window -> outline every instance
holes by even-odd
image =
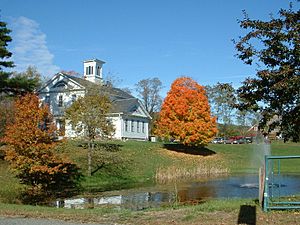
[[[58,107],[62,107],[63,105],[63,97],[64,96],[60,95],[58,101]]]
[[[131,132],[134,132],[134,121],[132,119],[131,124]]]
[[[137,131],[139,134],[140,130],[140,121],[137,121]]]
[[[106,120],[108,125],[113,125],[113,121],[112,118],[109,118]]]
[[[128,132],[128,128],[129,122],[126,118],[125,123],[125,131]]]
[[[72,103],[76,101],[76,96],[77,98],[76,94],[73,94],[71,97],[71,101]]]
[[[90,66],[86,67],[86,75],[90,75],[93,74],[93,66]]]
[[[97,75],[100,75],[100,68],[101,67],[97,66]]]
[[[68,86],[66,82],[62,81],[60,81],[58,82],[52,87],[57,89],[60,90],[65,90],[63,89],[67,88],[67,86]]]
[[[66,87],[66,84],[64,82],[60,82],[55,86],[62,89]]]
[[[145,122],[142,122],[142,132],[145,133]]]
[[[65,121],[61,119],[57,119],[59,120],[56,120],[56,125],[59,137],[60,136],[64,136],[65,134]]]
[[[45,96],[45,104],[48,104],[49,106],[50,102],[50,96]]]

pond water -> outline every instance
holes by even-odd
[[[115,207],[136,210],[140,210],[152,207],[158,207],[175,204],[193,204],[203,202],[209,199],[243,198],[258,198],[258,175],[243,175],[241,176],[236,176],[222,177],[205,180],[193,181],[174,184],[162,185],[157,185],[152,187],[131,189],[127,190],[108,192],[103,192],[88,198],[82,197],[56,201],[54,204],[56,207],[73,208],[92,208],[107,205],[111,205]],[[275,190],[280,187],[280,192],[282,196],[287,196],[296,194],[300,194],[300,176],[290,175],[283,175],[278,179],[278,183],[274,183],[273,188]]]

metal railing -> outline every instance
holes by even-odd
[[[284,178],[281,173],[282,165],[281,161],[284,160],[296,159],[300,159],[300,157],[300,156],[270,156],[266,155],[265,160],[264,169],[261,170],[263,174],[260,174],[260,195],[262,195],[262,205],[264,211],[275,210],[275,209],[279,210],[290,209],[300,209],[300,201],[296,201],[294,197],[286,195],[283,191],[283,188],[286,186]],[[299,173],[300,171],[300,160],[299,161]],[[299,189],[299,198],[300,196],[300,187]]]

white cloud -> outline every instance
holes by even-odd
[[[48,77],[53,75],[61,69],[59,67],[53,64],[53,60],[54,56],[48,49],[46,39],[46,35],[40,30],[39,25],[36,21],[30,19],[25,17],[19,17],[13,21],[12,26],[12,31],[11,35],[13,39],[12,43],[13,47],[11,51],[13,54],[12,60],[16,66],[14,70],[21,72],[26,70],[28,66],[35,66],[42,76]]]

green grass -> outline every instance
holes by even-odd
[[[235,145],[229,144],[225,145],[221,144],[210,144],[209,149],[221,155],[224,161],[229,168],[232,173],[257,173],[259,167],[263,166],[264,158],[264,153],[266,146],[260,144],[249,144]],[[271,155],[300,155],[300,143],[284,143],[280,141],[275,141],[271,143],[270,148]],[[300,159],[295,160],[282,160],[281,171],[287,173],[292,173],[300,171]]]
[[[161,148],[161,144],[159,143],[144,142],[140,141],[141,142],[135,141],[128,141],[123,144],[123,148],[122,153],[125,158],[129,159],[128,163],[127,168],[130,172],[132,178],[140,183],[146,183],[153,180],[156,169],[161,165],[170,165],[173,160],[159,153],[158,149]]]
[[[91,209],[70,209],[41,206],[22,205],[16,204],[6,204],[0,203],[0,215],[6,214],[15,215],[24,215],[36,217],[56,218],[63,219],[67,220],[74,216],[79,218],[82,222],[83,218],[92,217],[91,220],[95,221],[96,217],[116,216],[120,218],[128,218],[138,216],[135,214],[144,214],[141,212],[135,212],[125,209],[120,209],[108,207],[98,207]],[[219,211],[230,212],[234,210],[237,210],[240,206],[245,204],[254,206],[256,204],[253,200],[249,199],[225,199],[223,200],[212,200],[196,205],[192,205],[170,206],[159,208],[152,208],[142,211],[145,212],[155,212],[171,210],[178,210],[183,209],[188,211],[190,216],[203,212],[214,212]]]
[[[9,171],[8,163],[2,160],[0,160],[0,202],[9,203],[17,203],[18,201],[18,197],[23,189],[23,186],[19,184],[18,180],[14,177],[10,170]]]
[[[211,144],[207,147],[211,150],[214,151],[218,154],[221,155],[222,160],[225,162],[231,173],[251,173],[256,172],[256,168],[258,167],[258,162],[255,158],[258,156],[255,153],[255,147],[257,147],[253,144],[234,145],[230,144]]]
[[[159,150],[162,144],[140,141],[130,141],[124,142],[118,141],[108,142],[121,146],[121,150],[118,155],[123,159],[122,165],[111,165],[102,169],[90,177],[85,176],[85,177],[82,181],[83,188],[88,191],[101,191],[133,187],[136,186],[153,184],[153,180],[157,168],[162,165],[170,165],[173,160],[159,153]],[[74,141],[69,141],[62,146],[59,151],[62,152],[68,156],[82,168],[83,174],[87,174],[87,150],[80,147],[78,147],[78,142]]]
[[[288,143],[288,144],[281,142],[276,142],[272,144],[272,155],[281,155],[279,156],[295,155],[300,156],[300,144],[298,143]],[[290,159],[286,160],[281,160],[281,172],[286,173],[298,173],[299,175],[300,167],[300,159]]]
[[[0,204],[0,216],[17,217],[21,216],[25,218],[31,217],[38,218],[45,218],[50,221],[50,219],[81,222],[85,223],[118,224],[138,224],[143,225],[172,224],[190,225],[201,224],[222,224],[226,225],[237,224],[297,224],[300,218],[299,214],[292,211],[276,212],[263,213],[260,208],[253,200],[243,199],[227,199],[223,200],[212,200],[201,204],[189,206],[184,206],[168,207],[145,210],[136,212],[122,209],[116,209],[107,207],[103,208],[85,209],[78,210],[74,209],[53,208],[47,207],[22,205],[8,204]]]
[[[0,203],[0,214],[10,216],[22,215],[28,217],[50,218],[64,220],[71,220],[75,221],[78,219],[82,221],[89,220],[97,220],[92,218],[96,216],[96,215],[101,217],[106,217],[107,214],[113,216],[114,214],[125,213],[126,210],[122,211],[111,208],[105,207],[107,208],[96,208],[92,210],[88,209],[77,210],[75,209],[67,209],[50,207],[40,206],[25,205],[9,204],[4,204]]]
[[[220,211],[229,212],[237,209],[242,205],[251,205],[255,206],[257,204],[251,199],[221,199],[219,200],[211,200],[206,202],[202,204],[197,205],[192,207],[194,213],[205,212],[211,212]]]

